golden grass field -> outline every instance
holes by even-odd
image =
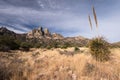
[[[80,47],[80,51],[74,51],[74,48],[62,49],[53,49],[49,50],[45,49],[32,49],[28,52],[19,51],[4,52],[0,52],[0,80],[120,80],[120,48],[117,48],[111,49],[111,57],[109,61],[105,62],[98,62],[93,59],[89,52],[89,49],[87,48]]]

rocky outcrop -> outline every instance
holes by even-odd
[[[52,36],[53,39],[63,39],[64,37],[62,35],[55,33],[53,33]]]
[[[51,39],[61,39],[65,38],[61,35],[56,33],[51,34],[48,29],[49,28],[45,28],[44,31],[42,27],[37,28],[39,29],[33,29],[32,31],[28,32],[26,38],[30,39],[31,38],[36,38],[40,39],[44,38]]]
[[[44,31],[45,36],[46,35],[50,35],[48,28],[45,28]]]
[[[32,31],[28,32],[26,38],[43,38],[44,34],[44,32],[42,28],[42,27],[37,28],[39,29],[33,29]]]
[[[45,28],[44,31],[44,36],[47,38],[51,38],[51,34],[48,29],[49,28]]]

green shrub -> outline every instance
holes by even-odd
[[[20,45],[16,42],[18,41],[13,38],[8,36],[0,36],[0,51],[6,51],[19,49]]]
[[[26,42],[22,42],[20,46],[23,51],[29,51],[29,50],[31,46],[30,44]]]
[[[48,49],[49,49],[53,48],[50,46],[45,47]]]
[[[5,45],[4,45],[0,45],[0,51],[7,52],[11,49],[7,46]]]
[[[108,42],[104,40],[105,39],[101,37],[99,38],[95,38],[90,41],[89,46],[91,55],[98,61],[105,61],[109,60],[110,51],[109,48],[109,43]]]
[[[67,49],[69,47],[65,45],[64,45],[60,47],[62,48],[60,49]]]
[[[74,47],[74,51],[79,51],[81,50],[77,47]]]
[[[66,48],[71,47],[70,43],[66,42],[62,45],[61,46],[62,49],[68,49]]]
[[[39,43],[35,43],[33,46],[33,47],[38,48],[42,47],[41,46],[41,44]]]

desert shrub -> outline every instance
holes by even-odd
[[[66,48],[71,47],[70,44],[70,43],[66,42],[62,45],[61,46],[62,49],[68,49]]]
[[[0,45],[0,51],[7,52],[11,49],[7,46],[5,45],[4,45]]]
[[[82,75],[85,76],[92,76],[93,72],[96,70],[96,66],[94,64],[86,63],[83,69],[83,71]]]
[[[38,48],[42,47],[41,46],[41,44],[39,43],[35,43],[33,46],[33,47]]]
[[[52,47],[57,48],[59,47],[59,43],[58,43],[54,41],[53,45],[52,46]]]
[[[22,42],[20,46],[23,51],[29,51],[29,50],[31,46],[30,44],[26,42]]]
[[[69,48],[65,45],[61,46],[61,49],[65,49]]]
[[[90,41],[89,46],[91,55],[98,61],[107,61],[109,58],[110,52],[109,47],[109,43],[105,40],[103,40],[105,39],[101,37],[99,38],[95,38]]]
[[[0,51],[7,51],[11,49],[12,50],[19,49],[19,45],[20,46],[16,41],[14,38],[7,36],[0,36]]]
[[[81,50],[77,47],[74,47],[74,51],[79,51]]]
[[[45,48],[50,49],[52,48],[52,46],[48,46]]]

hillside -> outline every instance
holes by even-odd
[[[6,51],[12,49],[12,50],[15,49],[25,48],[27,47],[28,48],[50,48],[48,49],[53,48],[61,48],[74,47],[87,46],[87,44],[89,40],[90,39],[85,38],[81,36],[75,37],[64,37],[60,34],[56,33],[51,33],[47,28],[43,29],[42,27],[36,28],[38,29],[33,29],[33,30],[24,34],[18,34],[12,31],[11,31],[4,27],[1,27],[0,30],[0,45],[1,43],[0,48],[0,52],[1,50]]]
[[[120,42],[116,42],[112,44],[114,47],[120,47]]]

